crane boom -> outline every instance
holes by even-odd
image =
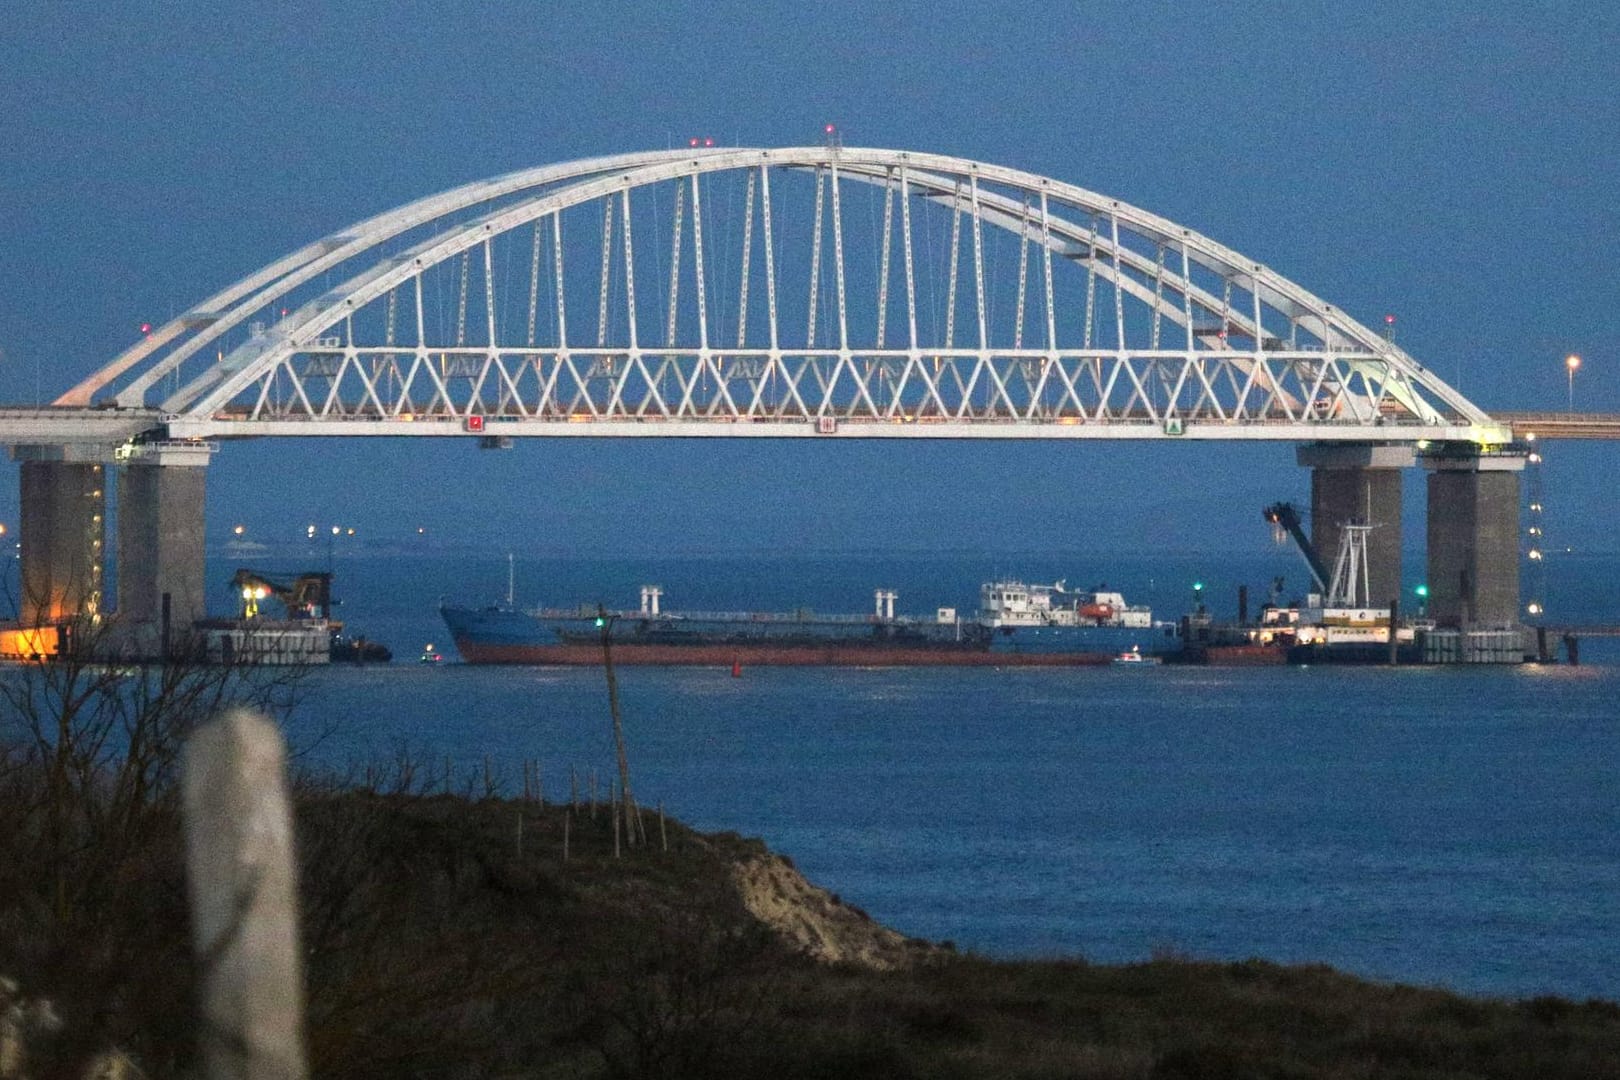
[[[1325,595],[1329,590],[1329,572],[1303,530],[1298,512],[1291,503],[1278,502],[1263,509],[1263,517],[1267,522],[1285,529],[1292,537],[1314,578],[1319,591]]]
[[[329,620],[331,606],[330,573],[311,572],[299,576],[289,585],[280,584],[244,568],[238,569],[232,580],[233,587],[242,591],[241,595],[253,611],[257,611],[256,601],[269,595],[285,606],[289,619],[317,617]]]

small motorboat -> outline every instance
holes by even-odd
[[[443,658],[442,653],[436,651],[434,643],[427,643],[419,659],[419,663],[426,664],[437,664],[442,662]]]
[[[1160,657],[1142,654],[1138,645],[1133,645],[1129,651],[1123,652],[1112,658],[1112,664],[1126,666],[1150,666],[1159,664],[1161,661]]]

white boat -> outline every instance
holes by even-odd
[[[1111,662],[1115,665],[1132,666],[1151,666],[1161,663],[1161,657],[1142,654],[1139,646],[1133,645],[1131,649],[1114,656]]]

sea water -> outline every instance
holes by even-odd
[[[1543,993],[1620,999],[1620,657],[1620,641],[1583,640],[1580,666],[1425,668],[745,669],[620,668],[619,679],[635,794],[696,826],[761,836],[813,879],[897,930],[997,956],[1077,956],[1108,963],[1162,954],[1325,963],[1362,975],[1510,997]],[[615,767],[601,670],[416,664],[427,641],[455,658],[434,610],[440,598],[483,603],[506,593],[506,559],[401,555],[335,560],[342,616],[396,650],[393,666],[319,671],[290,727],[316,763],[341,768],[406,756],[469,777],[487,757],[515,788],[524,759],[540,759],[549,798],[565,798],[570,766],[606,784]],[[518,604],[634,606],[640,584],[662,584],[666,608],[868,610],[874,587],[897,589],[902,613],[975,607],[978,583],[998,572],[1089,587],[1105,582],[1170,618],[1200,598],[1231,615],[1237,582],[1249,582],[1252,612],[1277,574],[1296,593],[1304,572],[1286,557],[1144,556],[1081,560],[1061,554],[794,556],[763,554],[659,559],[518,559]],[[1550,612],[1572,622],[1620,621],[1620,559],[1555,559],[1543,590]]]

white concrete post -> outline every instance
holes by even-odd
[[[307,1075],[302,1034],[302,989],[292,822],[285,787],[284,744],[275,725],[251,711],[239,708],[196,730],[186,748],[183,790],[189,889],[195,950],[199,961],[201,1021],[200,1040],[206,1075],[214,1080],[302,1080]]]

